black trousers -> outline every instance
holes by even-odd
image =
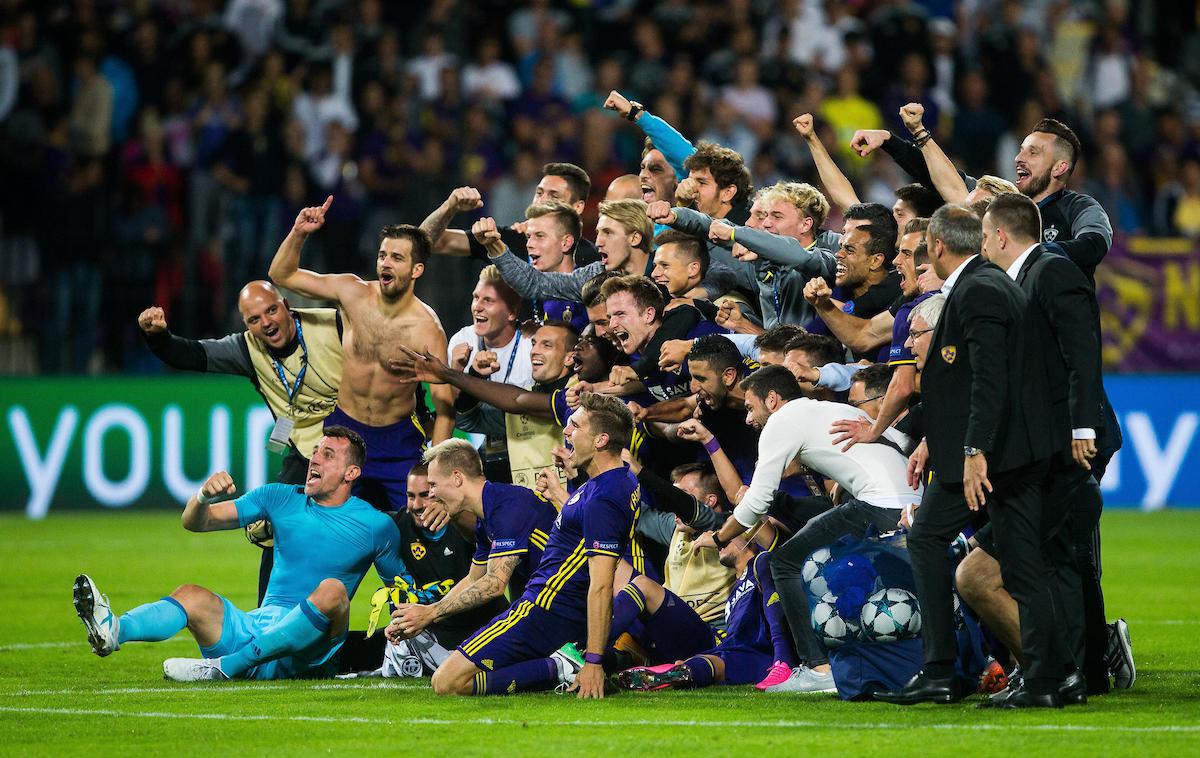
[[[1043,560],[1042,512],[1042,488],[1049,463],[1044,460],[1006,472],[988,475],[994,491],[987,496],[987,512],[992,522],[997,558],[1008,589],[1019,606],[1027,686],[1036,693],[1050,692],[1062,677],[1062,664],[1057,659],[1053,640],[1055,607]],[[951,676],[957,651],[953,614],[952,585],[953,568],[948,551],[950,543],[974,517],[966,504],[961,482],[946,484],[935,475],[923,494],[922,504],[908,540],[918,598],[921,606],[926,673],[938,677]]]
[[[293,448],[285,455],[280,472],[277,478],[277,483],[300,485],[305,483],[309,461],[301,455]],[[261,553],[258,582],[258,606],[264,599],[273,566],[274,547],[263,547]]]
[[[852,499],[809,519],[804,527],[775,551],[771,564],[772,573],[792,634],[797,654],[810,668],[828,663],[828,655],[812,628],[808,597],[802,575],[803,563],[813,551],[832,544],[848,533],[862,538],[873,525],[881,532],[895,529],[902,510],[895,508],[883,508]]]

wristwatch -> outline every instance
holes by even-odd
[[[964,446],[964,455],[967,457],[972,457],[984,453],[984,450],[974,447],[968,446]]]
[[[629,122],[635,122],[639,114],[645,110],[643,105],[636,101],[630,101],[630,108],[625,117]]]
[[[719,537],[719,530],[713,530],[712,533],[714,542],[718,549],[719,550],[724,549],[729,543],[729,541],[722,541]]]

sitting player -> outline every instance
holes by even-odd
[[[398,642],[452,616],[484,605],[504,596],[505,590],[513,584],[513,594],[519,594],[541,558],[558,513],[554,506],[529,489],[521,486],[490,482],[485,479],[479,454],[465,439],[449,439],[431,448],[424,453],[431,508],[444,509],[452,519],[452,527],[474,530],[476,547],[470,571],[444,598],[430,605],[401,605],[393,614],[393,621],[386,630],[389,639]]]
[[[162,664],[166,678],[178,681],[287,678],[333,676],[348,626],[350,601],[372,561],[386,584],[399,575],[412,584],[398,553],[398,530],[390,517],[350,494],[367,454],[361,436],[345,427],[328,426],[311,457],[305,486],[267,484],[231,501],[225,500],[237,490],[226,472],[215,473],[189,501],[182,514],[183,528],[197,532],[234,529],[264,518],[271,522],[276,539],[276,556],[263,605],[250,613],[238,609],[227,599],[195,584],[185,584],[160,601],[139,606],[117,618],[89,575],[77,576],[74,587],[74,608],[86,626],[93,651],[103,658],[132,641],[165,641],[186,627],[201,648],[202,659],[170,658]]]
[[[621,461],[621,451],[629,445],[633,432],[632,414],[618,398],[586,393],[564,430],[572,448],[572,463],[590,477],[566,502],[550,534],[543,557],[522,596],[503,613],[457,648],[432,677],[436,694],[497,694],[548,689],[573,680],[580,697],[603,698],[604,674],[601,664],[609,633],[613,598],[614,576],[619,558],[627,551],[636,523],[641,493],[636,478]],[[580,670],[563,656],[550,656],[566,643],[586,639],[585,663]]]
[[[674,687],[689,688],[723,684],[733,685],[755,683],[761,689],[788,678],[794,658],[785,617],[771,578],[770,552],[755,553],[755,543],[749,533],[728,542],[719,552],[721,563],[737,571],[738,580],[726,604],[726,636],[714,648],[672,665],[632,668],[618,674],[618,683],[624,689],[650,691]]]

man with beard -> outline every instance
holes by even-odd
[[[247,376],[277,421],[268,443],[269,449],[286,451],[277,481],[289,484],[302,484],[306,476],[309,452],[319,439],[324,420],[335,406],[343,369],[342,321],[337,309],[323,308],[293,309],[273,285],[265,281],[251,281],[239,293],[238,306],[247,330],[216,340],[190,340],[170,333],[163,308],[157,306],[145,309],[138,317],[139,327],[150,350],[167,365],[177,369]],[[269,526],[258,522],[247,527],[247,538],[264,549],[260,560],[258,602],[263,602],[272,566],[273,550]]]
[[[614,89],[603,104],[605,108],[614,111],[641,129],[646,136],[639,169],[640,197],[648,204],[657,200],[673,200],[679,182],[687,178],[689,172],[684,166],[686,159],[695,152],[696,147],[666,121],[648,112],[641,103],[628,99]]]
[[[871,526],[883,531],[893,528],[903,508],[919,501],[920,495],[909,486],[906,475],[907,459],[899,448],[906,440],[894,431],[887,432],[888,444],[864,445],[843,453],[831,442],[828,426],[847,412],[845,405],[802,397],[799,384],[786,368],[766,366],[743,380],[747,423],[760,429],[759,457],[750,486],[722,528],[697,540],[698,546],[722,549],[741,532],[756,525],[772,505],[784,468],[795,457],[807,468],[837,482],[850,497],[841,504],[808,520],[802,529],[777,550],[772,569],[801,661],[786,680],[771,684],[767,692],[829,692],[835,689],[827,658],[812,629],[802,569],[805,559],[814,549],[834,542],[844,533],[851,532],[862,537]]]
[[[1015,160],[1016,184],[1019,191],[1037,203],[1043,220],[1042,241],[1055,244],[1068,257],[1079,266],[1093,283],[1095,269],[1107,253],[1112,243],[1112,226],[1107,214],[1095,198],[1066,189],[1066,184],[1082,152],[1080,140],[1068,126],[1052,118],[1045,118],[1038,122],[1024,140]],[[881,147],[907,172],[927,187],[933,187],[921,148],[885,130],[859,130],[852,139],[852,146],[863,157]],[[963,176],[969,189],[977,183],[973,177]]]
[[[414,295],[413,284],[422,274],[430,252],[429,236],[412,225],[393,225],[382,229],[377,264],[378,281],[365,281],[353,274],[321,274],[299,268],[300,252],[307,237],[321,228],[333,199],[330,195],[322,206],[304,208],[274,257],[268,274],[276,284],[314,298],[333,301],[340,306],[345,322],[343,337],[345,360],[337,405],[325,423],[350,427],[365,438],[369,453],[355,488],[364,498],[382,510],[403,510],[407,502],[407,471],[420,459],[426,436],[416,415],[417,383],[397,375],[403,345],[444,354],[447,348],[445,334],[434,311]],[[432,392],[436,415],[431,437],[434,444],[450,437],[454,426],[453,400],[449,387],[433,387]]]

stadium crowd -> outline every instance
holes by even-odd
[[[431,676],[437,694],[498,694],[563,687],[600,698],[609,685],[634,690],[750,683],[769,693],[828,693],[900,703],[955,702],[981,691],[983,708],[1063,707],[1136,681],[1127,624],[1107,621],[1100,579],[1100,479],[1122,436],[1103,389],[1094,276],[1127,209],[1113,186],[1084,176],[1085,145],[1072,127],[1086,108],[1104,163],[1148,59],[1125,56],[1119,5],[1102,18],[1076,109],[1060,102],[1022,4],[1004,3],[968,47],[952,22],[924,17],[918,6],[883,4],[861,19],[834,3],[724,7],[718,25],[710,7],[668,2],[641,16],[619,3],[579,17],[538,2],[507,16],[507,40],[482,41],[461,73],[453,62],[464,19],[454,3],[433,4],[404,67],[381,3],[329,15],[329,50],[316,34],[319,7],[234,1],[195,33],[182,60],[204,93],[190,117],[197,140],[185,198],[193,266],[121,316],[153,356],[174,368],[247,376],[277,418],[268,445],[285,455],[279,482],[239,495],[228,473],[216,472],[187,503],[182,524],[193,532],[242,527],[263,548],[258,609],[247,612],[198,584],[116,616],[88,574],[76,578],[75,605],[97,654],[191,630],[204,657],[165,661],[165,676],[182,681],[362,674]],[[204,291],[235,305],[243,324],[220,339],[195,339],[206,327],[176,322],[177,299]],[[471,261],[469,323],[417,297],[418,282]],[[349,603],[372,562],[388,586],[376,595],[371,623],[386,634],[347,635]],[[78,151],[113,136],[83,116],[64,135]],[[104,151],[67,163],[98,178],[128,164]],[[302,188],[283,203],[256,183],[281,167]],[[59,280],[73,305],[87,305],[72,282],[94,282],[74,256]],[[75,71],[96,78],[105,58],[81,41]],[[277,153],[266,125],[282,103],[292,109]],[[585,53],[620,37],[631,49],[589,64]],[[467,284],[441,275],[440,296],[466,300]],[[359,254],[363,225],[372,223],[374,270]],[[215,38],[241,41],[226,69]]]
[[[857,128],[903,129],[896,112],[905,102],[923,102],[931,113],[925,123],[949,155],[969,173],[1014,179],[1011,157],[1030,126],[1045,115],[1073,125],[1085,147],[1074,185],[1101,201],[1117,233],[1200,234],[1200,154],[1196,141],[1200,48],[1191,3],[995,2],[689,2],[525,3],[438,0],[416,9],[379,0],[210,0],[121,3],[92,0],[7,0],[0,4],[0,167],[14,190],[0,196],[0,369],[11,374],[156,371],[129,324],[146,300],[162,303],[190,333],[215,337],[237,322],[233,296],[250,275],[261,276],[275,243],[299,209],[335,192],[340,200],[316,254],[368,274],[377,230],[391,219],[419,219],[457,185],[481,189],[488,214],[506,223],[520,219],[544,162],[575,162],[595,180],[583,214],[589,231],[608,182],[637,164],[640,136],[600,108],[610,90],[620,90],[692,138],[724,143],[742,154],[759,187],[783,178],[815,182],[812,155],[790,125],[793,115],[813,113],[817,134],[867,200],[886,202],[902,180],[891,161],[854,156],[848,141]],[[429,298],[439,313],[468,317],[448,284],[474,272],[457,262],[429,272]]]

